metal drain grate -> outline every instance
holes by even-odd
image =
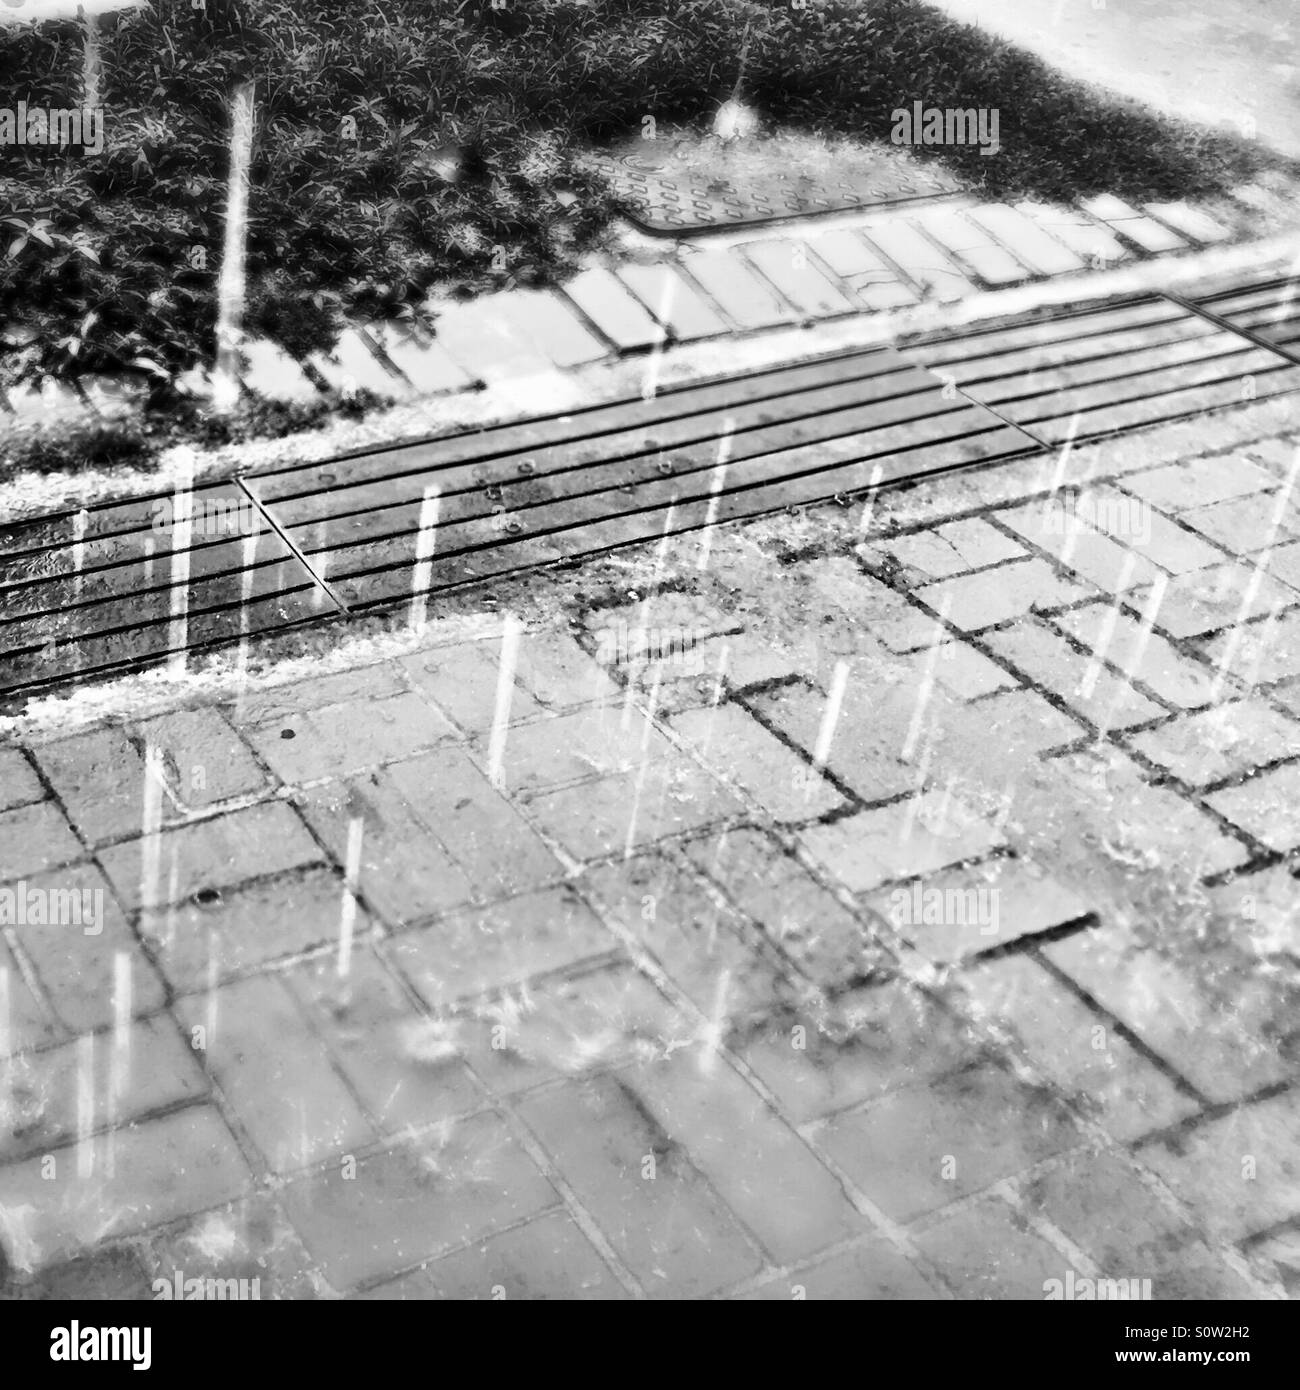
[[[1034,322],[985,327],[943,340],[921,339],[900,349],[904,356],[924,366],[1045,444],[1053,445],[1196,414],[1209,409],[1300,389],[1300,367],[1275,351],[1264,348],[1163,297],[1144,295]]]
[[[1188,296],[1188,302],[1237,329],[1245,331],[1300,358],[1300,277],[1282,276],[1237,285],[1214,292],[1199,292]]]
[[[641,155],[589,155],[584,162],[608,179],[615,195],[626,205],[630,219],[647,232],[658,235],[685,235],[835,212],[862,210],[918,200],[952,196],[961,191],[961,184],[934,162],[884,163],[869,175],[827,179],[783,171],[768,172],[744,183],[729,178],[677,172]]]

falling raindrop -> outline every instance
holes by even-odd
[[[499,789],[503,786],[504,760],[521,628],[520,620],[512,615],[505,615],[503,621],[494,713],[488,751],[488,776],[493,785]]]
[[[412,630],[419,630],[426,623],[428,594],[432,584],[432,563],[436,542],[436,532],[440,510],[440,489],[436,484],[424,487],[416,544],[416,560],[412,575],[412,594],[409,623]]]
[[[359,880],[364,829],[364,818],[355,816],[349,823],[345,865],[345,876],[341,907],[336,972],[339,980],[346,980],[350,974],[352,948],[357,908],[357,892]]]

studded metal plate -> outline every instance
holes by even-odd
[[[684,235],[727,228],[947,196],[961,191],[961,185],[934,162],[884,160],[871,170],[827,178],[773,169],[744,182],[695,172],[679,172],[653,158],[635,154],[591,154],[586,161],[589,167],[607,177],[634,224],[655,235]]]

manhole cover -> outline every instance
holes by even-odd
[[[595,152],[585,157],[586,166],[606,177],[634,223],[654,235],[682,235],[800,217],[876,207],[908,201],[951,196],[963,190],[958,181],[934,161],[923,162],[895,149],[861,149],[842,159],[792,160],[782,144],[774,148],[761,142],[739,150],[702,141],[646,142],[628,151]]]

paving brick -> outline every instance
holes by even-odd
[[[242,375],[246,388],[262,398],[279,401],[314,401],[320,399],[320,392],[295,360],[276,344],[265,338],[241,342],[240,351],[245,363]]]
[[[1282,963],[1289,957],[1300,958],[1300,897],[1295,876],[1288,865],[1283,864],[1241,877],[1207,891],[1213,915],[1222,923],[1228,938],[1249,944],[1249,949],[1261,960],[1272,959]]]
[[[241,694],[239,701],[228,708],[234,724],[243,725],[289,721],[311,710],[366,699],[381,699],[400,693],[403,688],[397,665],[389,663],[378,663],[356,669],[291,681]]]
[[[1268,557],[1267,567],[1270,575],[1279,579],[1291,589],[1300,591],[1300,542],[1277,546]]]
[[[201,1052],[206,1069],[220,1087],[226,1100],[273,1171],[282,1173],[320,1161],[327,1156],[364,1146],[373,1134],[357,1104],[332,1067],[324,1045],[311,1031],[279,978],[268,976],[228,984],[210,993],[191,996],[177,1003],[177,1015],[193,1037],[201,1037]]]
[[[455,1246],[480,1240],[503,1227],[535,1215],[558,1202],[557,1194],[497,1116],[484,1114],[365,1159],[351,1166],[334,1164],[289,1184],[282,1193],[285,1209],[312,1256],[320,1263],[329,1282],[340,1291],[402,1271]]]
[[[517,383],[522,379],[548,375],[559,382],[561,376],[533,341],[502,315],[499,301],[507,292],[497,292],[468,301],[436,300],[435,336],[458,367],[469,375],[493,384]]]
[[[639,664],[634,663],[623,668],[641,691],[655,693],[655,710],[664,712],[719,704],[719,679],[727,692],[789,678],[799,673],[797,660],[749,633],[706,638],[681,659],[652,660]]]
[[[947,601],[949,621],[962,630],[974,631],[1021,616],[1027,612],[1053,609],[1083,598],[1092,590],[1058,577],[1044,561],[1030,559],[1000,566],[996,568],[927,585],[917,591],[918,596],[932,609],[940,612]]]
[[[1154,1169],[1193,1212],[1202,1229],[1213,1238],[1236,1241],[1294,1219],[1300,1212],[1300,1117],[1296,1105],[1296,1092],[1293,1088],[1282,1095],[1241,1107],[1189,1130],[1143,1147],[1138,1155],[1142,1162]]]
[[[41,1046],[54,1039],[58,1032],[56,1022],[42,1007],[22,973],[9,947],[0,939],[0,1059],[13,1053]]]
[[[7,882],[70,862],[81,857],[84,852],[64,817],[54,805],[48,802],[39,802],[0,813],[0,882]]]
[[[1300,845],[1300,763],[1293,762],[1262,774],[1240,785],[1212,794],[1206,798],[1207,803],[1233,823],[1248,831],[1271,849],[1287,852]]]
[[[140,832],[145,793],[145,765],[138,746],[122,727],[111,726],[42,745],[37,751],[38,760],[76,827],[92,844]],[[175,819],[179,812],[167,796],[161,795],[162,813],[167,819]],[[174,788],[174,776],[167,779]]]
[[[436,703],[464,732],[481,733],[491,729],[494,723],[499,683],[499,668],[484,644],[472,642],[449,647],[439,647],[404,658],[401,663],[418,689]],[[508,718],[512,721],[530,717],[541,712],[539,704],[512,680]]]
[[[623,264],[617,270],[618,279],[626,286],[660,323],[666,324],[675,340],[684,341],[727,333],[728,327],[722,316],[671,262],[648,265]],[[640,335],[647,344],[659,340],[646,335],[655,331],[653,326],[648,330],[642,327]]]
[[[871,973],[884,963],[884,951],[865,928],[793,858],[785,854],[765,833],[742,827],[719,836],[693,842],[687,847],[687,857],[725,889],[732,901],[764,930],[768,938],[813,981],[825,987],[840,986]]]
[[[485,897],[524,891],[557,878],[560,866],[538,837],[459,748],[448,747],[391,768],[391,782],[417,816],[464,870],[475,891]]]
[[[911,305],[917,302],[917,296],[884,260],[871,249],[857,232],[850,229],[839,229],[817,235],[810,245],[817,258],[845,283],[869,310],[877,311]]]
[[[1294,593],[1262,569],[1242,561],[1197,571],[1171,580],[1162,600],[1156,621],[1158,626],[1176,638],[1187,638],[1231,628],[1292,605]],[[1257,653],[1251,641],[1258,635],[1281,646],[1278,658],[1266,657],[1259,665],[1260,673],[1279,669],[1283,675],[1300,668],[1300,655],[1294,652],[1287,639],[1297,620],[1283,613],[1275,630],[1251,628],[1242,635],[1232,670],[1247,676],[1256,669]],[[1226,635],[1205,647],[1206,653],[1217,667],[1220,653],[1232,637]],[[1278,676],[1259,674],[1256,679],[1267,681]]]
[[[995,694],[979,702],[979,714],[988,721],[989,745],[1004,750],[1008,767],[1045,751],[1078,741],[1085,729],[1070,716],[1059,710],[1035,690],[1020,689]]]
[[[556,1211],[430,1263],[361,1297],[388,1300],[525,1300],[529,1301],[616,1300],[626,1297],[624,1289],[570,1216]]]
[[[957,961],[1087,916],[1090,906],[1083,896],[1052,878],[1038,866],[1020,858],[1002,857],[971,867],[942,871],[869,898],[866,905],[894,924],[895,929],[929,959],[936,962]]]
[[[187,902],[168,911],[142,914],[139,929],[163,975],[178,994],[190,993],[338,939],[342,914],[343,884],[339,876],[326,868],[313,868],[231,889],[211,901]],[[359,937],[368,927],[368,916],[362,908],[356,914],[354,929]]]
[[[106,1136],[95,1143],[95,1165],[89,1179],[79,1178],[75,1149],[57,1150],[54,1178],[48,1177],[43,1156],[0,1167],[0,1208],[8,1212],[7,1248],[12,1264],[23,1270],[69,1257],[104,1241],[130,1235],[238,1197],[253,1180],[238,1149],[214,1107],[192,1106],[156,1120],[118,1131],[112,1136],[115,1163],[110,1175],[105,1163]]]
[[[1095,652],[1100,646],[1105,661],[1120,668],[1131,679],[1143,684],[1168,703],[1183,708],[1193,708],[1207,704],[1211,699],[1214,681],[1213,672],[1207,667],[1184,655],[1159,633],[1144,630],[1142,622],[1124,612],[1116,613],[1106,605],[1089,605],[1057,616],[1054,623]]]
[[[619,1256],[651,1296],[675,1298],[703,1297],[759,1271],[763,1260],[731,1213],[694,1167],[677,1136],[660,1128],[636,1095],[617,1077],[607,1076],[544,1091],[519,1103],[519,1113],[540,1139],[564,1179],[596,1221]]]
[[[1300,519],[1293,509],[1289,514],[1283,510],[1276,494],[1260,493],[1185,511],[1179,516],[1182,521],[1228,550],[1244,555],[1255,553],[1295,537],[1300,528]]]
[[[821,596],[845,614],[860,631],[864,630],[890,651],[904,653],[933,645],[943,631],[935,619],[872,576],[864,574],[848,557],[836,557],[807,563],[800,569]]]
[[[578,860],[587,860],[644,846],[666,837],[710,825],[739,813],[744,805],[711,776],[680,754],[594,783],[537,796],[530,805],[542,828]]]
[[[811,319],[826,318],[853,312],[859,307],[807,256],[808,242],[785,237],[745,243],[742,249],[745,258],[762,273],[801,314]]]
[[[1009,628],[986,634],[984,639],[995,654],[1010,664],[1023,678],[1052,693],[1072,711],[1103,730],[1122,729],[1158,718],[1165,709],[1144,696],[1126,681],[1087,655],[1081,654],[1061,636],[1040,622],[1022,621]]]
[[[609,350],[605,342],[595,336],[574,311],[571,300],[552,290],[517,289],[502,297],[501,311],[510,323],[531,340],[544,355],[557,366],[568,369],[595,361],[607,355]]]
[[[955,254],[956,258],[988,286],[997,287],[1021,282],[1029,278],[1033,272],[1032,262],[1029,270],[986,229],[955,210],[940,206],[925,210],[914,219],[917,225],[947,251]]]
[[[710,902],[697,880],[672,860],[655,855],[642,855],[616,865],[600,866],[588,872],[584,882],[609,919],[655,958],[682,992],[700,1009],[720,1022],[767,1012],[789,1000],[794,994],[781,958],[763,944],[736,913]]]
[[[457,734],[453,725],[412,691],[392,697],[332,705],[255,728],[248,737],[277,776],[287,783],[302,783],[345,774],[409,757]]]
[[[1156,254],[1183,249],[1186,244],[1182,238],[1168,228],[1143,215],[1127,203],[1111,194],[1102,194],[1082,201],[1081,206],[1088,212],[1134,242],[1147,253]]]
[[[933,792],[919,794],[909,823],[906,808],[898,804],[867,810],[854,816],[806,829],[801,836],[808,849],[854,892],[866,892],[892,880],[907,878],[988,854],[998,843],[998,836],[992,827],[956,800]]]
[[[978,699],[998,691],[1019,688],[1018,678],[963,641],[942,642],[932,668],[934,680],[946,690],[966,701]],[[911,663],[911,672],[919,687],[931,665],[928,653],[918,653],[903,660]]]
[[[247,747],[216,709],[192,709],[177,711],[137,725],[137,736],[160,751],[171,787],[180,803],[193,811],[231,798],[260,791],[268,780]],[[124,827],[137,832],[140,818],[138,792],[135,824]]]
[[[1281,1231],[1252,1247],[1251,1253],[1258,1266],[1263,1268],[1286,1292],[1288,1297],[1293,1300],[1300,1296],[1300,1230],[1291,1229]]]
[[[383,354],[411,384],[416,394],[421,396],[468,389],[475,384],[473,377],[456,362],[441,344],[414,326],[397,323],[378,323],[367,326],[367,333],[377,344]]]
[[[890,1093],[867,1107],[833,1116],[818,1133],[818,1141],[863,1192],[893,1220],[909,1221],[1017,1173],[1076,1142],[1077,1134],[1063,1109],[1045,1093],[1025,1087],[999,1068],[983,1065]]]
[[[366,389],[389,399],[400,399],[409,394],[411,388],[398,376],[379,361],[362,331],[355,326],[345,329],[335,344],[326,352],[312,353],[306,360],[307,365],[314,369],[332,389],[348,395]]]
[[[1151,1279],[1153,1300],[1252,1298],[1255,1291],[1200,1239],[1195,1227],[1169,1210],[1125,1162],[1110,1153],[1080,1150],[1022,1183],[1021,1200],[1035,1215],[1042,1215],[1092,1257],[1102,1277]]]
[[[517,677],[543,706],[556,710],[607,698],[618,693],[618,687],[580,647],[573,638],[564,633],[552,630],[526,635],[520,640],[517,656]]]
[[[78,1137],[80,1107],[88,1103],[93,1131],[132,1123],[153,1112],[197,1098],[207,1090],[205,1079],[169,1018],[162,1016],[133,1023],[119,1040],[115,1032],[97,1034],[87,1055],[83,1039],[11,1060],[0,1073],[4,1083],[0,1106],[5,1121],[0,1128],[0,1164],[35,1153],[46,1153]],[[83,1077],[83,1058],[89,1055],[90,1065]]]
[[[1048,552],[1065,568],[1106,592],[1114,593],[1152,582],[1160,571],[1137,550],[1128,548],[1087,524],[1080,516],[1057,503],[1037,503],[997,513],[1001,522],[1036,546]]]
[[[35,1279],[7,1290],[0,1289],[0,1301],[108,1301],[117,1302],[150,1300],[154,1295],[147,1274],[137,1254],[128,1247],[101,1247],[88,1255],[59,1264],[41,1271]]]
[[[1232,232],[1218,223],[1203,210],[1195,207],[1184,201],[1154,202],[1144,204],[1142,211],[1156,218],[1187,238],[1207,244],[1231,239]]]
[[[943,1287],[928,1282],[906,1258],[882,1240],[871,1238],[811,1266],[774,1279],[745,1295],[748,1300],[819,1300],[862,1301],[932,1300],[948,1297]]]
[[[790,1011],[753,1023],[734,1038],[732,1048],[774,1093],[785,1112],[799,1124],[876,1098],[900,1087],[914,1085],[966,1064],[979,1055],[983,1046],[958,1016],[946,1010],[929,995],[896,981],[855,988],[803,1011]]]
[[[878,548],[892,555],[903,565],[933,579],[943,579],[1024,556],[1023,547],[981,518],[972,518],[941,525],[930,530],[915,532],[880,542]]]
[[[0,747],[0,812],[44,799],[45,791],[31,764],[20,749],[13,747]]]
[[[713,709],[686,711],[672,719],[672,728],[709,764],[732,778],[777,821],[801,821],[811,819],[845,804],[839,793],[817,772],[742,709],[732,704]]]
[[[721,1060],[711,1066],[698,1048],[679,1049],[665,1059],[629,1070],[623,1077],[663,1130],[682,1147],[734,1213],[781,1264],[796,1261],[861,1230],[864,1222],[832,1174],[744,1081]]]
[[[603,705],[553,717],[510,730],[502,754],[501,774],[504,786],[513,792],[531,794],[574,780],[634,771],[645,761],[652,765],[681,763],[682,756],[641,711],[621,703]]]
[[[471,909],[444,918],[434,927],[406,933],[392,943],[390,954],[424,999],[434,1007],[511,985],[612,952],[618,942],[570,887],[532,893],[491,908]]]
[[[1168,1075],[1137,1050],[1103,1018],[1036,961],[1025,955],[1013,955],[978,965],[962,974],[961,981],[977,1008],[1018,1038],[1029,1061],[1077,1106],[1119,1140],[1125,1143],[1196,1113],[1200,1104],[1182,1091]]]
[[[598,329],[622,352],[650,347],[664,341],[664,331],[625,286],[606,268],[592,268],[582,272],[565,283],[564,291]]]
[[[475,881],[467,864],[458,861],[437,839],[438,819],[426,820],[396,786],[389,771],[382,771],[344,783],[332,783],[303,794],[301,812],[339,864],[346,867],[351,823],[360,819],[362,826],[357,888],[364,901],[391,921],[406,925],[449,910],[491,890],[488,884]],[[338,928],[342,889],[336,879],[333,890],[337,909],[330,912],[326,929],[330,935]],[[321,894],[328,899],[328,885]]]
[[[799,315],[733,250],[693,252],[682,259],[682,268],[717,304],[727,318],[741,330],[768,328],[794,321]]]
[[[1024,201],[1016,203],[1015,208],[1072,251],[1091,269],[1103,269],[1130,257],[1131,253],[1108,228],[1075,209]]]
[[[314,1031],[324,1038],[337,1065],[381,1131],[390,1133],[411,1126],[418,1127],[478,1108],[483,1100],[462,1059],[450,1050],[441,1055],[424,1020],[396,981],[370,952],[358,952],[350,958],[346,976],[340,977],[337,961],[333,957],[301,965],[281,977],[308,1014]]]
[[[256,1297],[261,1301],[314,1299],[322,1292],[310,1259],[278,1204],[265,1193],[254,1193],[243,1200],[193,1216],[152,1235],[144,1247],[154,1278],[164,1279],[175,1288],[176,1277],[221,1281],[248,1280],[250,1293],[256,1280]]]
[[[1162,724],[1157,728],[1129,736],[1128,744],[1190,786],[1199,787],[1241,775],[1262,765],[1300,754],[1300,727],[1257,698],[1225,704]]]
[[[1021,261],[1037,274],[1050,276],[1075,272],[1085,268],[1084,260],[1066,245],[1049,234],[1042,226],[1009,205],[989,203],[970,209],[969,215],[972,220],[989,232]]]
[[[1129,474],[1124,481],[1125,489],[1142,497],[1163,510],[1176,513],[1276,488],[1277,479],[1265,469],[1246,457],[1244,451],[1236,450]]]
[[[1109,926],[1076,935],[1043,947],[1044,954],[1180,1074],[1215,1102],[1229,1102],[1288,1076],[1291,1070],[1273,1040],[1285,1026],[1270,988],[1264,980],[1235,978],[1224,969],[1212,981],[1198,980],[1192,964],[1176,963],[1139,944],[1120,926]]]
[[[1035,1300],[1044,1298],[1052,1279],[1064,1281],[1068,1268],[1064,1259],[1004,1203],[990,1198],[955,1213],[913,1237],[920,1251],[943,1270],[945,1281],[961,1299]]]
[[[93,865],[84,865],[27,880],[29,886],[48,894],[66,890],[103,907],[95,909],[97,933],[88,935],[85,927],[63,922],[20,925],[15,932],[58,1016],[73,1031],[86,1031],[107,1025],[115,1019],[116,983],[119,958],[126,957],[132,1014],[147,1013],[163,1004],[163,985],[138,944],[103,877]]]
[[[1171,574],[1180,575],[1221,563],[1224,558],[1221,551],[1197,534],[1155,510],[1145,499],[1130,497],[1112,487],[1089,488],[1084,505],[1089,525],[1128,545],[1135,545],[1144,557]]]
[[[973,291],[973,284],[956,262],[905,220],[900,218],[874,224],[865,229],[864,234],[871,249],[886,256],[919,291],[924,299],[942,303],[954,301]]]
[[[157,894],[155,903],[178,902],[198,894],[320,862],[322,854],[288,804],[277,802],[235,811],[213,819],[162,831],[158,836],[158,862],[162,866],[157,884],[144,885],[141,878],[148,859],[148,839],[137,840],[100,850],[99,861],[122,902],[132,911],[143,905],[146,889]]]
[[[1257,684],[1267,685],[1300,674],[1300,608],[1273,618],[1247,625],[1240,633],[1226,632],[1205,644],[1201,649],[1216,670],[1225,669],[1227,673],[1253,686]],[[1203,620],[1208,629],[1211,620]]]

